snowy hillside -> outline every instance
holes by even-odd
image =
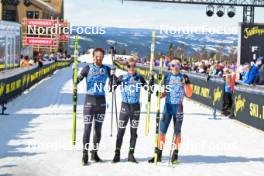
[[[137,52],[141,57],[149,55],[150,46],[151,42],[151,34],[152,30],[148,29],[138,29],[116,28],[106,28],[106,33],[103,35],[80,35],[80,41],[81,50],[84,51],[89,48],[95,48],[97,47],[108,48],[115,45],[117,49],[121,51],[125,49],[127,53],[133,52]],[[219,45],[224,45],[226,55],[230,50],[230,49],[237,46],[238,40],[238,36],[233,34],[210,34],[206,33],[196,34],[182,34],[184,33],[176,34],[172,34],[162,33],[158,30],[156,30],[156,51],[159,52],[167,53],[169,44],[172,43],[177,47],[181,46],[183,44],[185,45],[187,54],[191,55],[193,52],[197,51],[206,46],[207,52],[215,52]],[[70,48],[73,48],[74,44],[74,34],[72,34],[70,42]]]

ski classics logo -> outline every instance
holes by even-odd
[[[237,116],[237,113],[243,111],[243,110],[245,107],[246,99],[241,97],[241,95],[240,95],[236,97],[235,98],[235,108],[234,115]]]
[[[0,88],[0,96],[2,96],[4,94],[5,84],[3,83],[1,83]]]
[[[214,94],[213,105],[214,105],[221,100],[222,92],[222,91],[218,86],[218,88],[214,90]]]

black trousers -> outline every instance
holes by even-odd
[[[137,131],[139,123],[140,115],[140,105],[139,103],[135,104],[129,104],[122,102],[120,115],[119,118],[119,125],[117,137],[116,142],[116,147],[117,149],[121,149],[123,139],[128,121],[130,121],[130,132],[131,136],[130,141],[130,148],[133,149],[134,149],[136,145],[137,135]]]
[[[223,104],[222,111],[231,111],[232,106],[233,102],[232,97],[232,93],[229,93],[225,92],[224,95]]]
[[[93,126],[93,149],[96,150],[98,149],[101,138],[101,132],[106,110],[106,106],[105,97],[103,96],[96,96],[86,95],[86,97],[83,111],[84,119],[84,125],[83,144],[83,148],[87,150],[89,149],[90,140],[90,136]]]

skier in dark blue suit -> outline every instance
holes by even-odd
[[[156,158],[157,162],[162,162],[162,152],[165,142],[165,137],[170,123],[173,118],[174,129],[173,138],[173,152],[171,160],[173,164],[177,162],[178,158],[179,146],[181,142],[181,131],[183,120],[183,102],[184,96],[190,97],[192,94],[192,86],[188,77],[188,76],[180,72],[181,66],[181,60],[177,58],[171,61],[169,65],[170,67],[170,72],[165,75],[164,80],[165,92],[162,93],[162,97],[166,97],[162,118],[160,122],[159,136],[158,143],[158,147],[154,149],[157,157],[154,157],[149,160],[150,163],[154,163]]]
[[[122,75],[116,79],[117,81],[113,84],[116,86],[121,85],[121,91],[122,99],[121,110],[119,118],[119,125],[117,137],[116,142],[116,146],[115,155],[113,160],[113,164],[114,163],[120,162],[120,152],[122,144],[123,138],[128,121],[130,120],[130,131],[131,135],[130,142],[130,147],[128,157],[128,161],[131,162],[137,163],[136,159],[134,157],[134,152],[136,144],[137,136],[137,131],[139,123],[140,115],[140,90],[143,86],[147,91],[147,84],[144,78],[136,72],[136,59],[132,58],[128,60],[127,64],[128,70],[128,74],[124,75]],[[150,86],[152,87],[154,83],[154,79],[150,79]]]
[[[78,78],[78,83],[86,78],[87,87],[87,91],[84,106],[83,112],[84,118],[84,124],[83,147],[83,154],[82,161],[85,166],[88,162],[88,152],[90,140],[90,136],[93,122],[94,125],[93,148],[91,152],[91,160],[98,162],[102,161],[98,154],[98,148],[101,138],[101,131],[104,120],[106,108],[105,91],[104,89],[106,84],[107,79],[110,78],[110,68],[102,64],[105,52],[102,48],[98,48],[93,51],[93,63],[88,65],[83,68]]]

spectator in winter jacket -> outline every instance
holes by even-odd
[[[26,56],[21,60],[20,67],[29,67],[30,66],[29,62],[29,58],[30,57]]]
[[[246,63],[244,66],[244,73],[242,75],[242,80],[239,80],[238,83],[241,84],[248,85],[253,84],[258,73],[258,67],[254,65],[252,67],[250,64]]]
[[[43,67],[43,55],[40,51],[38,54],[38,62],[39,68]]]
[[[257,65],[259,69],[258,68],[258,73],[255,80],[254,84],[259,85],[264,85],[264,57],[261,57],[257,59],[256,65]]]

